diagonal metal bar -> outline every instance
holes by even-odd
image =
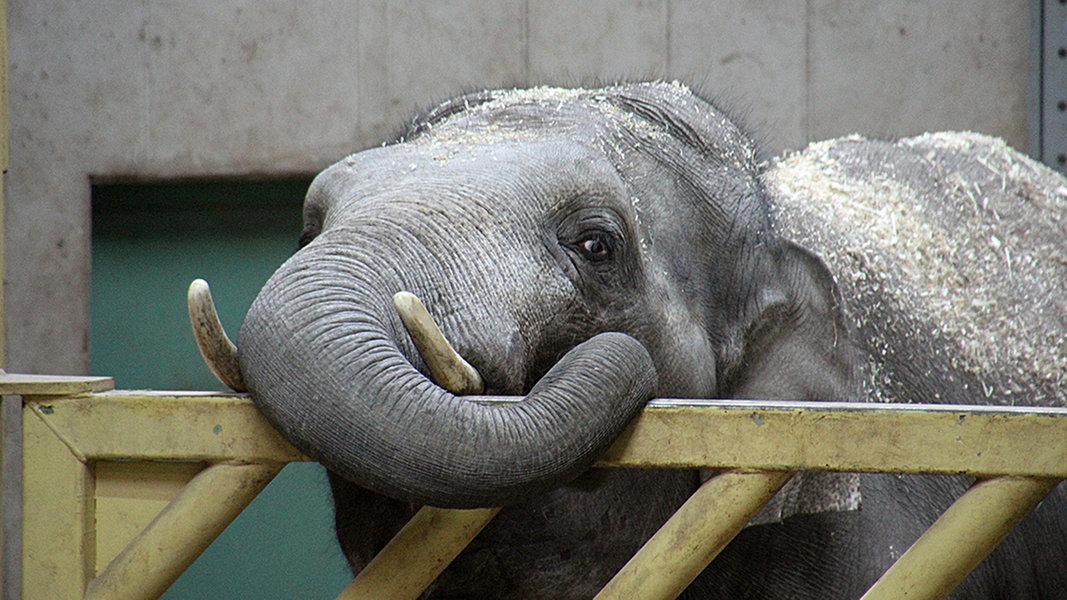
[[[945,598],[1059,482],[1053,479],[1003,477],[978,482],[954,503],[897,561],[862,598],[862,600],[886,600],[902,598],[921,600],[939,600]]]
[[[270,481],[283,466],[278,464],[258,465],[234,465],[220,464],[209,467],[196,476],[130,544],[89,584],[85,595],[86,599],[123,598],[133,600],[158,598]]]
[[[638,598],[647,599],[675,599],[744,527],[759,510],[793,475],[787,472],[726,472],[705,482],[595,597],[600,600]]]
[[[495,516],[502,509],[496,508],[457,510],[423,507],[357,576],[339,596],[337,600],[353,600],[389,598],[395,600],[416,599]]]

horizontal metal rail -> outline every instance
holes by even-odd
[[[647,593],[670,597],[685,586],[792,472],[804,470],[944,474],[964,474],[1000,482],[974,488],[933,529],[894,568],[879,583],[884,598],[909,587],[908,576],[931,549],[944,555],[945,539],[973,547],[927,597],[958,581],[1008,530],[983,532],[981,544],[959,536],[981,521],[966,505],[1010,504],[997,519],[1009,526],[1067,474],[1067,410],[1003,407],[788,402],[657,400],[650,404],[596,464],[606,467],[712,468],[728,471],[709,481],[602,593],[605,598]],[[32,381],[0,375],[0,393],[23,395],[25,481],[24,498],[23,589],[24,598],[79,598],[89,592],[130,598],[152,598],[172,581],[179,569],[158,569],[160,576],[138,573],[139,556],[160,552],[165,539],[178,529],[203,527],[205,540],[182,542],[172,556],[182,565],[204,548],[225,520],[284,463],[310,460],[278,435],[245,395],[231,394],[102,391],[109,385],[98,380]],[[399,583],[392,566],[384,579],[371,568],[346,590],[345,598],[373,597],[394,582],[406,591],[395,597],[415,597],[492,516],[492,511],[442,511],[426,508],[407,530],[407,540],[394,543],[397,552],[379,557],[374,563],[394,566],[416,546],[423,557],[409,570],[419,572],[420,582]],[[182,484],[166,500],[150,507],[121,497],[122,485],[107,482],[129,471],[129,464],[145,464],[172,473],[159,480],[161,486],[181,472]],[[237,474],[234,500],[214,511],[201,511],[196,498],[228,473]],[[110,532],[131,530],[120,544],[104,539]],[[695,529],[696,515],[725,514]],[[647,581],[648,568],[667,574],[662,581]],[[735,494],[729,510],[719,510],[724,494]],[[360,580],[386,586],[369,595]],[[422,547],[430,532],[445,543]],[[106,514],[121,505],[122,523]],[[496,403],[513,399],[478,397],[474,401]],[[101,490],[120,490],[101,499]],[[198,525],[200,515],[211,523]]]
[[[1067,478],[1067,409],[930,405],[866,405],[841,402],[803,402],[724,400],[654,400],[595,465],[599,467],[628,467],[744,469],[763,471],[818,471],[959,474],[980,477],[1001,475]],[[47,398],[29,401],[29,409],[72,446],[70,451],[87,460],[168,460],[262,462],[286,462],[310,460],[282,438],[259,413],[248,397],[239,394],[108,392],[54,400]],[[505,402],[511,399],[480,397],[481,402]]]
[[[1001,475],[1067,478],[1067,409],[938,405],[904,405],[807,402],[658,400],[650,404],[598,463],[602,466],[689,467],[701,466],[776,471],[895,472],[899,473],[960,474],[982,477]]]
[[[878,472],[1067,478],[1067,409],[946,405],[911,405],[723,400],[653,400],[595,465],[603,467],[703,468],[794,471]],[[31,399],[27,407],[69,444],[73,453],[85,460],[147,460],[268,463],[284,463],[310,460],[282,439],[244,394],[182,393],[118,391],[60,399]],[[474,397],[476,402],[512,402],[509,398]]]

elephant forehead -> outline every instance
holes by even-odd
[[[370,150],[351,156],[328,169],[317,177],[308,195],[308,203],[318,203],[343,212],[366,209],[370,205],[414,202],[443,209],[452,205],[486,204],[495,207],[509,206],[514,210],[543,210],[559,203],[561,199],[586,194],[609,195],[621,192],[622,186],[617,172],[603,154],[589,145],[558,140],[518,141],[508,140],[462,146],[421,143],[407,143]]]

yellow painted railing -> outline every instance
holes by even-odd
[[[601,592],[601,598],[674,598],[795,472],[803,470],[964,474],[980,478],[875,585],[864,598],[942,598],[1061,480],[1067,478],[1067,410],[1027,408],[722,401],[680,401],[655,400],[597,464],[602,467],[716,468],[725,472],[707,481]],[[3,374],[0,389],[5,398],[5,419],[21,419],[23,462],[21,588],[23,599],[157,598],[287,462],[309,460],[277,435],[247,398],[237,394],[114,392],[107,378],[37,378]],[[458,511],[424,508],[342,594],[342,598],[415,598],[496,513],[495,509]]]

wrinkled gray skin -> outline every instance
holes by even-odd
[[[862,399],[866,393],[866,347],[854,338],[831,274],[818,257],[777,235],[752,143],[722,113],[680,85],[636,84],[588,91],[485,92],[454,100],[417,119],[402,142],[355,154],[326,170],[314,181],[306,199],[303,246],[268,282],[246,317],[238,343],[243,374],[262,411],[290,441],[330,468],[339,541],[354,570],[360,569],[420,503],[456,507],[508,505],[430,590],[433,598],[590,598],[699,484],[699,474],[685,471],[584,470],[650,397],[753,397],[795,399]],[[788,517],[783,523],[749,527],[686,593],[690,597],[817,598],[857,597],[967,483],[956,479],[864,476],[862,511]],[[1056,493],[967,583],[960,597],[1053,597],[1067,589],[1064,502]],[[523,404],[488,409],[434,386],[391,307],[391,295],[404,289],[421,297],[459,353],[480,371],[491,394],[526,395]]]

